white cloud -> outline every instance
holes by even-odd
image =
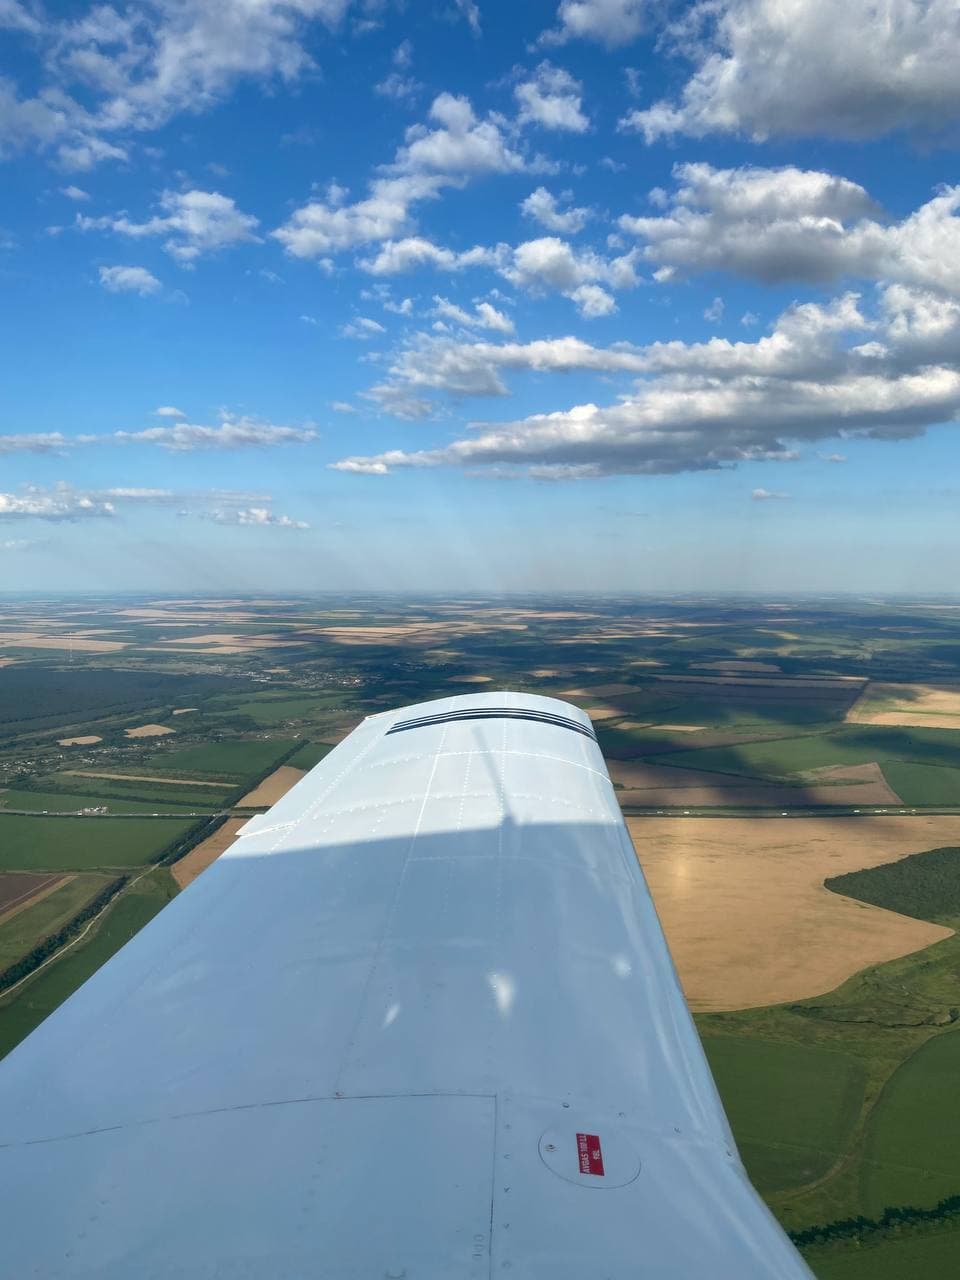
[[[332,401],[329,406],[333,411],[344,414],[353,414],[357,412],[356,407],[347,402],[341,401]]]
[[[529,164],[506,140],[499,117],[479,121],[468,98],[442,93],[435,98],[428,114],[436,129],[419,124],[407,128],[404,145],[398,149],[392,163],[381,168],[386,175],[371,181],[367,197],[350,205],[344,202],[345,190],[333,184],[324,200],[313,200],[295,211],[286,223],[271,233],[292,256],[314,259],[361,245],[398,242],[404,247],[430,243],[414,234],[413,205],[437,198],[445,188],[462,186],[471,178],[490,173],[519,172],[544,166],[540,160]],[[405,251],[400,252],[361,265],[379,275],[408,270],[413,263],[397,265]],[[431,260],[431,250],[424,251],[423,261]]]
[[[496,118],[479,121],[468,98],[444,92],[434,99],[428,117],[438,126],[432,130],[424,125],[413,125],[405,133],[405,145],[398,150],[392,169],[404,173],[433,173],[470,176],[485,173],[518,172],[528,168],[524,158],[510,147]]]
[[[505,334],[513,333],[515,326],[511,319],[486,301],[477,302],[472,313],[438,295],[434,295],[434,314],[443,319],[448,319],[469,328],[479,328],[491,330]]]
[[[0,551],[10,553],[19,552],[28,549],[36,544],[33,541],[25,539],[6,539],[0,541]]]
[[[712,323],[718,323],[722,320],[725,309],[725,303],[721,297],[715,297],[710,305],[704,310],[703,315],[704,319]]]
[[[421,237],[408,237],[398,241],[387,241],[373,258],[359,261],[360,268],[374,275],[388,275],[399,274],[423,267],[455,272],[478,266],[496,266],[502,261],[503,251],[476,246],[466,251],[453,251]]]
[[[83,202],[90,199],[89,193],[74,185],[69,185],[60,189],[62,194],[71,200],[77,202]]]
[[[269,447],[286,444],[308,443],[316,438],[316,432],[311,428],[298,428],[274,425],[246,416],[234,416],[224,413],[218,426],[198,425],[180,421],[170,426],[157,426],[134,432],[118,431],[108,438],[121,443],[138,443],[154,445],[173,452],[214,451]]]
[[[478,4],[473,0],[454,0],[456,9],[468,24],[475,37],[481,34],[480,12]]]
[[[647,0],[562,0],[557,11],[558,27],[544,32],[539,43],[556,45],[565,43],[571,39],[585,39],[599,42],[611,48],[624,45],[634,40],[643,31]]]
[[[100,283],[107,290],[113,292],[134,292],[144,297],[158,293],[162,287],[161,282],[145,268],[136,266],[100,266],[99,271]]]
[[[61,452],[77,442],[77,438],[72,438],[58,432],[27,433],[0,435],[0,455],[23,452],[38,453]],[[89,437],[81,437],[79,441],[86,443]]]
[[[391,313],[403,316],[410,316],[413,311],[413,300],[408,296],[397,302],[388,297],[382,301],[383,309]]]
[[[260,242],[254,231],[259,219],[239,210],[233,199],[217,193],[194,189],[184,192],[166,191],[161,196],[160,205],[164,212],[141,223],[132,222],[125,214],[94,218],[77,215],[77,226],[82,230],[101,229],[137,239],[155,236],[165,236],[164,249],[183,265],[190,265],[203,254],[217,251],[242,242]]]
[[[341,336],[365,341],[377,336],[386,332],[384,326],[371,318],[359,317],[357,319],[342,326],[340,330]]]
[[[768,283],[798,280],[814,283],[836,281],[846,276],[894,281],[960,295],[960,186],[946,188],[899,223],[886,223],[863,187],[830,174],[793,168],[717,170],[706,164],[684,164],[674,168],[680,186],[672,196],[657,192],[654,200],[667,211],[656,217],[621,216],[619,227],[645,241],[644,257],[659,267],[655,278],[662,280],[698,272],[721,270]]]
[[[0,493],[0,520],[37,519],[54,522],[71,521],[89,518],[108,518],[115,515],[114,505],[98,496],[87,494],[64,485],[59,485],[53,488],[27,486],[18,493]]]
[[[293,257],[312,258],[364,244],[392,239],[403,233],[412,226],[411,204],[436,197],[446,182],[441,176],[411,175],[401,177],[377,179],[371,183],[369,196],[353,204],[345,205],[338,200],[312,201],[296,210],[287,223],[271,233]]]
[[[413,60],[413,47],[410,39],[405,39],[395,50],[391,60],[394,70],[380,82],[374,85],[374,91],[382,96],[390,97],[399,100],[410,99],[425,87],[412,76],[402,74],[409,70]]]
[[[519,106],[518,120],[520,124],[536,124],[548,129],[582,133],[589,128],[589,121],[582,109],[583,86],[567,71],[544,60],[537,66],[531,79],[520,83],[513,90]]]
[[[634,287],[640,282],[635,269],[637,250],[609,260],[591,250],[575,250],[565,241],[557,237],[543,237],[522,243],[514,248],[510,258],[502,263],[499,271],[515,286],[535,293],[551,290],[558,291],[575,302],[582,316],[589,318],[609,314],[617,308],[611,295],[603,286],[620,290]]]
[[[157,408],[154,412],[155,416],[170,418],[185,418],[186,414],[180,409],[170,405],[165,405]]]
[[[573,198],[570,192],[563,192],[559,199],[542,186],[532,192],[520,205],[522,213],[540,223],[545,229],[563,235],[575,234],[582,230],[591,215],[591,210],[584,207],[573,207],[561,209],[561,203],[567,203]]]
[[[412,99],[425,86],[413,76],[405,76],[395,71],[390,73],[382,80],[374,84],[374,92],[381,96],[390,98],[400,101]]]
[[[770,334],[748,343],[716,338],[704,343],[658,342],[645,347],[594,347],[574,337],[523,344],[462,343],[422,336],[396,356],[377,394],[389,408],[389,396],[415,398],[439,391],[456,396],[507,394],[501,373],[508,370],[634,374],[634,388],[606,407],[589,403],[508,423],[473,425],[467,436],[441,448],[343,459],[343,469],[375,474],[403,467],[493,468],[496,474],[524,473],[568,479],[615,474],[655,474],[733,467],[739,462],[796,459],[795,444],[841,438],[903,439],[920,435],[930,426],[960,417],[960,303],[893,285],[880,293],[875,316],[862,313],[856,295],[845,295],[825,305],[796,304],[785,311]],[[864,331],[872,340],[850,345]]]
[[[770,501],[785,500],[790,496],[783,492],[776,491],[772,491],[762,488],[755,488],[751,494],[751,498],[756,501]]]
[[[847,456],[839,453],[832,453],[828,454],[820,453],[819,456],[821,460],[833,464],[839,464],[847,462]]]
[[[136,9],[123,12],[104,4],[76,17],[44,18],[38,6],[30,11],[7,0],[2,11],[6,25],[14,25],[34,36],[42,84],[36,97],[20,99],[10,83],[0,84],[0,151],[27,146],[56,149],[60,163],[67,168],[88,169],[105,159],[126,159],[126,150],[110,138],[159,128],[179,112],[197,113],[213,106],[241,79],[293,81],[315,66],[306,46],[310,25],[317,22],[333,30],[351,5],[351,0],[266,0],[211,8],[207,0],[160,0],[149,13]]]
[[[292,530],[306,530],[310,528],[309,523],[283,515],[274,514],[267,506],[240,508],[218,508],[209,513],[209,518],[218,523],[227,525],[282,528]]]
[[[753,137],[822,135],[851,139],[873,138],[894,130],[939,131],[960,117],[960,13],[954,0],[847,0],[809,0],[786,4],[779,0],[721,0],[697,6],[674,28],[675,43],[697,66],[678,103],[662,101],[627,116],[624,125],[643,132],[648,142],[678,132],[700,137],[713,133],[743,133]]]

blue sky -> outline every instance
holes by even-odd
[[[716,0],[695,5],[656,0],[291,0],[173,0],[117,6],[0,0],[0,261],[3,379],[0,403],[0,586],[9,590],[333,589],[953,592],[959,543],[956,418],[960,408],[960,194],[955,163],[960,100],[960,14],[952,0]]]

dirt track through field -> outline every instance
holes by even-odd
[[[241,827],[246,824],[247,818],[230,818],[218,830],[199,844],[170,868],[172,875],[181,889],[185,888],[233,844]]]
[[[65,776],[70,776],[127,781],[140,781],[176,785],[217,788],[223,790],[229,787],[230,783],[197,780],[153,775],[135,775],[94,771],[76,770],[64,770]]]
[[[825,878],[897,860],[933,848],[960,844],[960,816],[833,817],[829,818],[627,818],[627,822],[691,1007],[699,1011],[740,1009],[802,999],[829,992],[864,967],[917,951],[951,934],[951,930],[842,897],[824,888]]]

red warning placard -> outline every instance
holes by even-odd
[[[582,1133],[577,1133],[577,1140],[580,1173],[600,1176],[604,1176],[604,1169],[601,1145],[599,1136]]]

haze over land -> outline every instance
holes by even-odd
[[[957,554],[955,421],[960,402],[960,223],[953,158],[960,101],[960,16],[953,0],[649,3],[639,0],[417,0],[265,0],[257,5],[180,3],[56,7],[11,0],[0,11],[0,131],[4,389],[0,411],[0,584],[12,589],[257,590],[274,589],[952,591]]]

